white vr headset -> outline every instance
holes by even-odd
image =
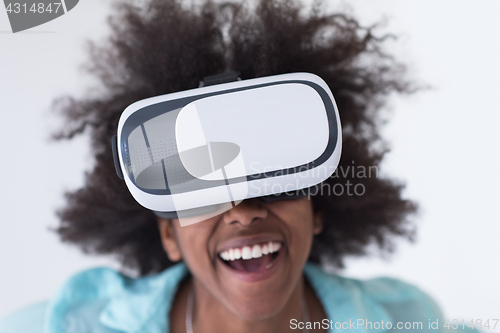
[[[339,115],[332,93],[325,82],[318,76],[307,73],[294,73],[206,86],[224,80],[224,75],[205,78],[205,87],[145,99],[134,103],[125,109],[120,118],[117,135],[113,137],[113,152],[117,173],[125,182],[130,192],[138,203],[162,217],[179,219],[182,226],[199,222],[228,210],[243,200],[259,197],[266,201],[297,197],[286,195],[319,184],[333,174],[339,162],[341,151],[341,131]]]

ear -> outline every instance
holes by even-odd
[[[323,213],[321,212],[315,212],[313,216],[313,234],[316,235],[320,234],[321,233],[323,229],[324,223]]]
[[[168,257],[172,262],[176,262],[182,259],[182,256],[179,247],[177,243],[175,231],[173,225],[174,221],[165,218],[157,217],[157,223],[160,234],[163,247],[166,252]]]

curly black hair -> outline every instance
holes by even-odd
[[[172,265],[162,247],[154,213],[142,207],[133,199],[124,183],[115,173],[110,144],[111,138],[116,132],[119,117],[124,109],[133,102],[155,96],[195,88],[204,77],[228,70],[238,71],[242,79],[294,72],[308,72],[317,74],[326,81],[336,99],[343,127],[343,153],[337,173],[322,184],[331,189],[337,184],[362,184],[363,195],[320,193],[312,197],[313,209],[323,212],[325,223],[323,232],[314,239],[310,261],[342,267],[345,256],[367,254],[368,245],[375,244],[382,250],[392,251],[394,235],[412,240],[415,230],[410,218],[418,209],[415,203],[402,197],[403,184],[392,179],[352,173],[349,168],[377,168],[388,151],[386,142],[381,138],[379,131],[382,121],[380,111],[390,93],[411,93],[414,84],[406,78],[404,66],[384,50],[384,40],[390,36],[376,37],[373,27],[362,27],[355,18],[343,13],[324,14],[317,3],[308,10],[295,0],[261,0],[254,7],[239,3],[214,3],[208,0],[198,6],[187,7],[178,0],[151,0],[140,7],[131,2],[116,3],[115,12],[109,20],[112,31],[110,37],[100,44],[90,43],[90,64],[87,69],[100,80],[100,93],[82,98],[65,97],[57,100],[55,106],[66,120],[64,129],[55,134],[56,139],[69,139],[83,133],[90,133],[95,165],[87,174],[83,188],[66,194],[67,205],[58,211],[61,223],[57,231],[63,241],[76,244],[86,253],[115,255],[123,267],[144,275],[158,272]]]

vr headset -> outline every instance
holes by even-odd
[[[341,151],[341,131],[339,115],[332,93],[325,82],[318,76],[307,73],[295,73],[258,78],[243,81],[230,73],[206,78],[199,88],[140,100],[127,107],[120,117],[117,134],[112,141],[113,152],[116,170],[120,178],[124,179],[129,191],[138,203],[162,217],[179,219],[182,226],[200,222],[230,209],[245,199],[260,198],[266,202],[297,197],[301,189],[306,189],[323,181],[333,174],[339,162]]]

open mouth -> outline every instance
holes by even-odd
[[[233,248],[219,253],[219,256],[226,265],[235,270],[240,272],[255,273],[261,272],[272,267],[282,248],[282,244],[279,242],[267,242],[269,243],[256,244],[252,246],[247,246],[240,248]]]

